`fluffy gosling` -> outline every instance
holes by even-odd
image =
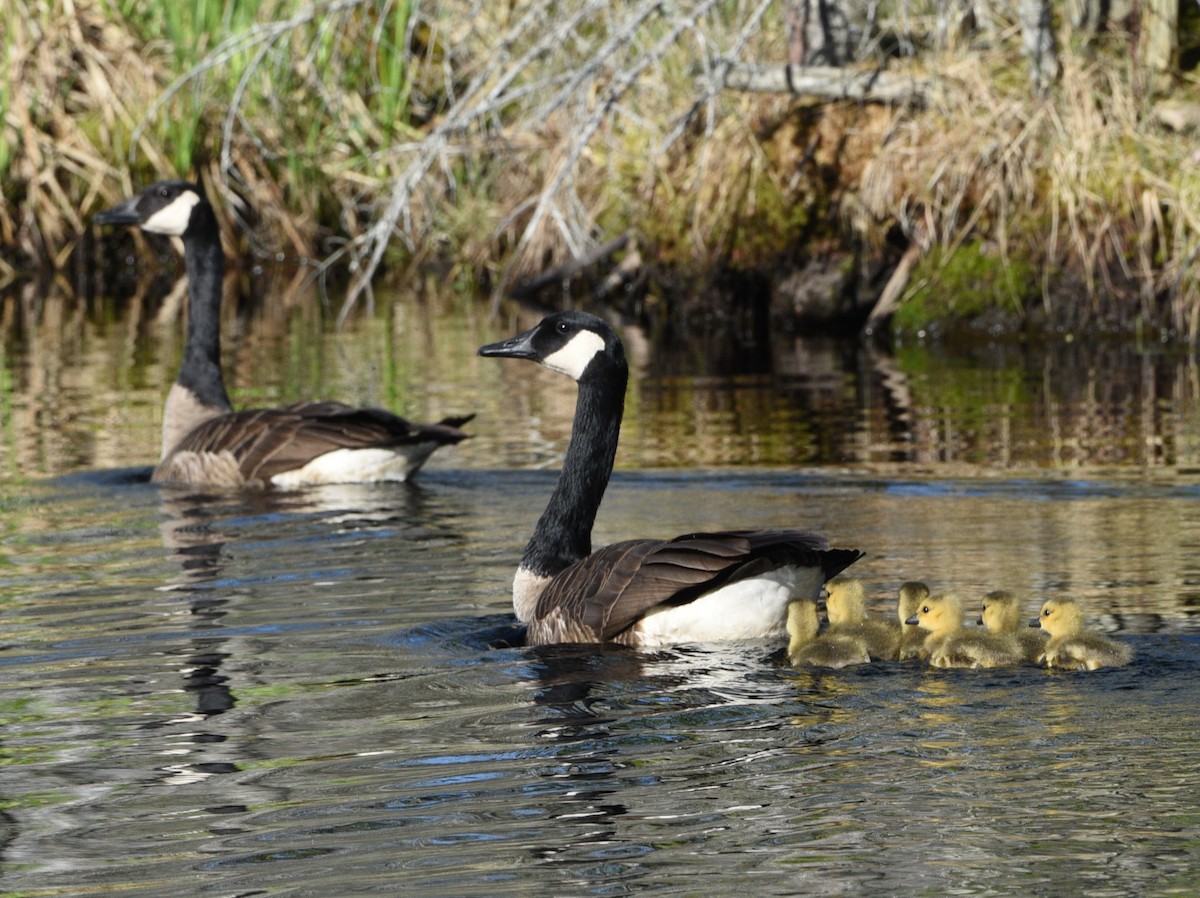
[[[865,590],[861,581],[851,578],[836,578],[825,583],[827,616],[830,625],[826,636],[848,636],[862,639],[866,644],[871,658],[875,660],[898,660],[902,627],[898,624],[874,618],[867,613]]]
[[[927,634],[915,621],[909,622],[917,613],[922,602],[929,598],[930,592],[925,583],[918,581],[907,581],[900,586],[898,597],[898,621],[900,629],[900,635],[898,647],[898,659],[902,661],[914,658],[922,659],[926,658],[924,644]]]
[[[1015,636],[1025,662],[1037,664],[1042,657],[1048,636],[1044,631],[1021,626],[1022,620],[1020,600],[1010,592],[1002,590],[987,592],[982,601],[982,608],[978,623],[985,627],[989,633],[1000,636]]]
[[[795,599],[788,605],[787,627],[789,638],[788,654],[790,662],[795,666],[807,665],[812,666],[838,668],[870,661],[870,655],[864,639],[848,636],[818,636],[819,620],[816,603],[810,599]]]
[[[1072,599],[1050,599],[1044,603],[1039,616],[1029,623],[1031,627],[1040,627],[1050,635],[1039,661],[1049,667],[1054,668],[1095,670],[1101,667],[1122,666],[1129,663],[1132,658],[1132,649],[1100,634],[1085,630],[1083,609]]]

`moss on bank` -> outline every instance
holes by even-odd
[[[914,288],[894,316],[893,327],[910,332],[924,332],[936,325],[950,321],[967,322],[989,315],[1020,321],[1026,307],[1040,298],[1041,288],[1036,264],[1026,256],[1014,254],[1012,247],[1007,257],[995,243],[973,242],[956,248],[935,247],[923,257],[913,276]]]

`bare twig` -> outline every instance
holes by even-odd
[[[534,295],[544,288],[554,283],[569,280],[591,265],[607,259],[625,247],[629,243],[630,235],[624,234],[603,244],[585,256],[574,258],[543,273],[537,277],[512,287],[509,291],[510,296],[522,298]]]

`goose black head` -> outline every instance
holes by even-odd
[[[623,347],[615,331],[603,320],[593,315],[577,311],[565,311],[549,315],[530,330],[508,339],[481,347],[478,351],[479,356],[529,359],[581,382],[596,376],[610,376],[613,371],[626,369]]]
[[[157,181],[133,197],[112,208],[95,215],[92,220],[98,224],[125,225],[135,226],[147,232],[182,237],[202,219],[207,222],[213,219],[211,209],[201,187],[186,181]]]

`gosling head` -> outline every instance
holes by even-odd
[[[1020,603],[1015,594],[1002,590],[987,593],[983,598],[981,614],[977,622],[985,627],[989,632],[997,634],[1012,634],[1018,631],[1020,624]]]
[[[789,636],[789,652],[792,652],[816,638],[819,628],[819,619],[815,602],[810,599],[793,599],[787,606],[787,621],[786,625]]]
[[[183,237],[201,225],[215,220],[210,206],[201,187],[191,182],[175,180],[156,182],[136,195],[112,208],[94,215],[93,220],[98,224],[135,226],[146,232],[178,237]]]
[[[922,602],[929,598],[930,594],[928,587],[923,582],[915,581],[907,581],[901,585],[899,592],[898,615],[901,624],[915,626],[917,621],[909,619],[916,615]]]
[[[866,614],[866,603],[865,590],[861,581],[853,578],[836,578],[824,584],[827,595],[825,602],[828,620],[831,625],[847,625],[857,623],[863,620]]]
[[[962,607],[961,600],[953,594],[943,594],[930,597],[921,602],[916,613],[905,621],[909,624],[916,624],[925,630],[932,632],[941,632],[954,630],[960,627],[962,622]]]
[[[1082,609],[1073,599],[1048,599],[1043,605],[1038,617],[1030,622],[1031,627],[1038,626],[1047,631],[1051,638],[1074,635],[1082,631],[1084,624],[1084,617]]]

